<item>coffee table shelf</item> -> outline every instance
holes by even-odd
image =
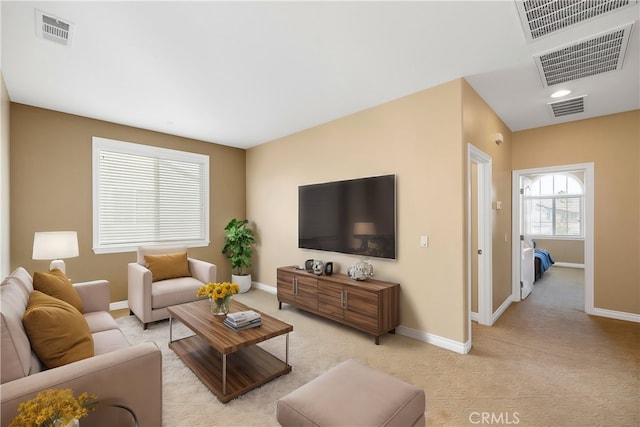
[[[289,373],[292,369],[288,362],[288,333],[294,330],[292,326],[261,312],[262,326],[237,332],[232,330],[223,324],[224,316],[215,316],[211,314],[207,299],[167,308],[170,314],[170,341],[169,346],[178,356],[210,390],[221,402],[225,403],[282,375]],[[285,359],[284,361],[255,344],[285,334]],[[174,318],[181,321],[197,335],[173,340],[172,323]],[[231,312],[244,311],[252,308],[232,299],[231,304]]]
[[[223,391],[223,377],[222,356],[203,340],[196,335],[173,342],[169,346],[222,403],[226,403],[249,391],[291,371],[291,366],[258,346],[251,346],[227,355],[226,378],[226,395]]]

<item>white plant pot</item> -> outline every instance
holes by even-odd
[[[252,279],[250,274],[246,274],[248,275],[232,275],[232,282],[238,284],[240,289],[240,293],[244,293],[250,290],[252,283]]]

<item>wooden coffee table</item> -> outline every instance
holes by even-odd
[[[221,402],[225,403],[279,376],[289,373],[292,369],[288,362],[289,344],[289,332],[293,331],[293,326],[260,312],[262,322],[261,326],[236,332],[223,324],[225,316],[216,316],[211,313],[209,300],[200,300],[194,302],[168,307],[170,326],[169,346]],[[255,344],[286,334],[284,361]],[[184,338],[173,341],[173,318],[180,320],[197,335]],[[231,299],[230,313],[253,309],[233,299]]]

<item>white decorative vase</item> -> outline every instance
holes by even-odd
[[[369,264],[367,260],[362,260],[362,261],[353,265],[349,267],[348,272],[349,277],[356,280],[365,280],[369,278],[373,277],[373,265]]]
[[[232,275],[232,282],[238,284],[240,289],[240,293],[244,293],[250,290],[252,283],[252,279],[250,274],[246,274],[248,275]]]

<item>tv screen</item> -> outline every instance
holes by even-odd
[[[298,230],[299,248],[311,249],[391,259],[396,259],[396,175],[391,175],[379,176],[299,186],[299,201]]]

